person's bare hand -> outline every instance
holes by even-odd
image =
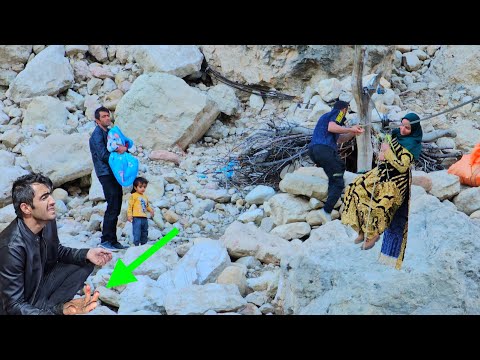
[[[378,160],[383,161],[385,160],[384,153],[385,152],[380,152],[378,158]]]
[[[118,145],[117,150],[118,153],[121,154],[122,154],[127,151],[127,147],[126,146]]]
[[[128,222],[132,222],[133,220],[133,216],[128,216],[127,219]]]
[[[154,216],[154,211],[153,208],[150,212],[152,219]]]
[[[99,248],[91,248],[87,253],[86,258],[91,262],[96,265],[100,266],[104,266],[107,263],[112,259],[112,253],[109,251],[105,249]]]
[[[390,148],[389,144],[387,143],[382,143],[381,146],[381,152],[385,152],[389,150]]]
[[[364,130],[361,126],[357,125],[354,125],[350,128],[352,129],[354,134],[357,135],[361,134],[365,131]]]
[[[85,285],[84,290],[85,296],[81,298],[71,300],[64,304],[63,309],[63,315],[71,315],[84,314],[88,313],[97,307],[98,304],[99,292],[95,291],[93,296],[91,296],[91,290],[89,285]]]

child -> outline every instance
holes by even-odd
[[[133,184],[132,194],[128,201],[127,220],[132,223],[133,229],[134,245],[137,246],[147,244],[148,228],[148,224],[146,211],[148,210],[153,218],[154,214],[154,210],[150,205],[147,196],[144,195],[148,182],[149,181],[142,177],[136,177]]]

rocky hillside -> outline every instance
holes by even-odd
[[[429,173],[415,172],[408,247],[401,272],[376,263],[380,245],[369,251],[361,251],[352,243],[356,235],[337,220],[326,224],[319,214],[327,193],[327,179],[322,169],[305,166],[285,175],[277,191],[267,186],[223,187],[218,182],[219,159],[225,159],[237,145],[273,118],[283,118],[313,129],[319,116],[328,111],[333,100],[349,101],[354,112],[347,117],[355,120],[356,105],[351,92],[354,46],[278,45],[155,45],[1,45],[0,54],[0,230],[15,218],[10,196],[12,181],[29,171],[43,172],[54,181],[60,240],[68,247],[93,247],[99,243],[106,203],[89,154],[88,139],[95,126],[92,112],[101,105],[108,107],[124,133],[135,141],[134,155],[140,160],[140,174],[150,181],[146,192],[155,207],[155,217],[149,220],[149,244],[117,253],[109,265],[94,272],[88,281],[101,292],[101,305],[92,314],[480,314],[478,237],[480,213],[480,189],[461,186],[457,177],[442,171]],[[480,46],[397,45],[392,64],[385,64],[386,46],[369,46],[364,76],[365,85],[382,65],[391,65],[380,83],[387,91],[373,96],[377,110],[394,120],[413,110],[423,118],[479,96]],[[476,102],[422,123],[425,133],[452,128],[457,136],[439,138],[434,144],[469,152],[480,138],[480,103]],[[119,257],[128,264],[173,227],[179,228],[180,234],[135,271],[138,282],[111,289],[104,288]],[[261,86],[300,98],[302,103],[262,97],[230,87],[205,72],[206,65],[239,84]],[[131,189],[127,188],[117,230],[122,243],[131,244],[131,223],[126,221],[126,205]],[[346,172],[346,184],[356,176]],[[378,119],[378,112],[372,111],[372,119]]]

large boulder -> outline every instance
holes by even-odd
[[[0,64],[5,66],[9,65],[13,65],[19,63],[25,64],[29,57],[32,52],[32,45],[0,45]]]
[[[219,275],[231,262],[226,249],[220,241],[208,239],[203,242],[196,243],[192,247],[180,260],[177,265],[172,271],[171,277],[176,289],[194,284],[205,284],[211,282],[215,282]]]
[[[453,200],[453,202],[456,206],[458,210],[470,215],[476,211],[480,209],[480,187],[471,187],[473,188],[468,188],[460,192]]]
[[[208,95],[217,105],[221,112],[227,115],[233,115],[238,112],[241,105],[237,97],[233,88],[228,86],[224,84],[219,84],[208,89]]]
[[[464,151],[465,153],[469,153],[474,147],[478,142],[480,138],[480,130],[475,127],[475,123],[470,120],[459,120],[455,126],[455,130],[457,135],[454,140],[457,149]]]
[[[455,175],[447,173],[447,170],[443,170],[432,172],[427,174],[427,177],[431,180],[432,184],[431,190],[428,192],[441,200],[450,199],[459,194],[460,190],[460,184],[459,177]]]
[[[0,66],[0,86],[9,86],[12,81],[13,83],[13,81],[17,75],[17,74],[15,71],[7,69],[2,69]]]
[[[286,253],[291,251],[290,243],[286,240],[276,235],[266,233],[252,224],[243,224],[237,221],[235,221],[227,227],[224,234],[221,238],[223,244],[227,247],[229,255],[234,258],[238,258],[246,256],[252,256],[265,263],[271,263],[278,264]]]
[[[328,181],[319,177],[306,175],[299,173],[287,173],[284,178],[279,184],[279,188],[284,192],[294,195],[303,195],[312,198],[312,197],[322,201],[326,201],[328,193]]]
[[[165,149],[177,145],[184,149],[191,143],[198,141],[214,122],[220,111],[213,102],[204,94],[187,85],[181,78],[165,73],[151,73],[142,75],[136,79],[131,88],[120,100],[115,110],[116,123],[122,130],[126,134],[137,142],[150,149],[155,150]]]
[[[48,132],[51,132],[52,129],[62,129],[66,124],[69,113],[64,104],[56,98],[49,96],[41,96],[33,99],[28,106],[22,123],[22,127],[29,126],[35,127],[37,124],[41,124],[45,125]]]
[[[107,51],[105,45],[89,45],[88,48],[88,52],[100,62],[104,62],[104,61],[108,60],[108,56]]]
[[[15,161],[15,155],[12,153],[8,151],[4,150],[0,150],[0,167],[9,166],[10,166],[14,165]]]
[[[91,174],[93,167],[88,141],[89,137],[87,133],[75,133],[70,135],[58,134],[53,134],[49,136],[40,144],[34,144],[26,147],[22,150],[34,172],[41,172],[50,178],[56,187],[65,183]]]
[[[165,272],[174,268],[178,261],[178,255],[173,249],[164,247],[161,251],[155,252],[148,260],[140,264],[135,270],[135,276],[140,275],[144,275],[148,276],[152,279],[157,280],[160,275]],[[125,253],[122,260],[126,264],[130,264],[132,263],[147,250],[153,246],[151,245],[144,245],[138,247],[136,246],[128,248]]]
[[[413,186],[410,210],[408,240],[402,270],[397,270],[381,264],[377,260],[381,245],[381,240],[372,250],[362,251],[352,242],[356,235],[353,231],[335,220],[313,231],[311,237],[304,242],[299,252],[283,259],[281,266],[283,277],[276,299],[286,313],[305,314],[480,314],[479,283],[477,276],[480,259],[480,245],[478,241],[479,226],[452,206],[441,202],[418,187]]]
[[[16,214],[12,203],[2,208],[0,208],[0,223],[9,223],[15,219],[16,218]]]
[[[476,85],[480,84],[480,63],[478,60],[480,57],[480,45],[444,45],[437,52],[434,59],[432,61],[429,69],[425,75],[430,79],[435,80],[441,83]]]
[[[28,174],[28,171],[25,170],[18,166],[6,165],[8,166],[0,166],[0,174],[1,172],[0,181],[0,208],[8,204],[12,201],[11,197],[12,185],[15,180],[19,177]]]
[[[196,46],[192,45],[141,45],[136,47],[135,54],[135,59],[145,72],[165,72],[176,76],[182,78],[192,74],[200,70],[203,58],[202,54]]]
[[[92,170],[91,175],[91,185],[89,191],[88,200],[95,201],[101,201],[105,200],[103,189],[99,180],[95,172],[95,170]]]
[[[240,294],[238,287],[232,284],[208,284],[204,285],[193,285],[189,287],[175,290],[169,292],[165,299],[165,309],[168,315],[174,314],[179,315],[199,315],[203,314],[209,310],[213,310],[217,312],[225,312],[234,311],[246,305],[246,301]]]
[[[55,95],[69,88],[73,85],[74,79],[73,70],[68,60],[65,56],[65,47],[62,45],[51,45],[41,52],[27,64],[24,70],[20,72],[11,84],[9,88],[10,97],[14,102],[19,102],[23,99],[31,98],[44,95]]]
[[[300,197],[297,197],[293,195],[284,193],[280,193],[273,196],[266,202],[264,204],[265,213],[272,218],[276,225],[281,225],[296,222],[304,222],[308,213],[310,210],[310,206],[308,201]]]

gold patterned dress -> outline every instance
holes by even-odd
[[[368,172],[356,178],[352,183],[348,185],[345,191],[344,202],[345,206],[342,215],[342,223],[350,226],[359,233],[363,232],[368,239],[377,234],[381,234],[388,228],[397,209],[401,206],[409,192],[410,170],[410,166],[414,159],[412,154],[398,143],[397,139],[393,138],[390,143],[390,149],[384,153],[385,161],[381,163],[376,167]]]

